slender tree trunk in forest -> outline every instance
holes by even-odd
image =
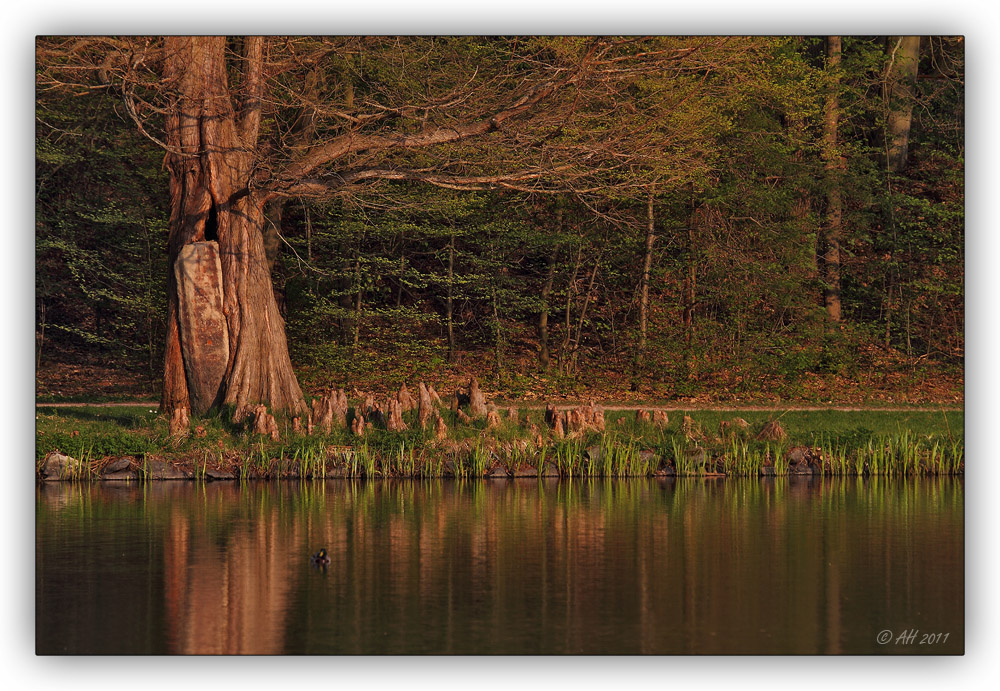
[[[496,381],[500,381],[503,367],[503,348],[502,327],[499,318],[497,288],[495,278],[491,285],[491,290],[492,312],[493,321],[492,325],[494,346],[494,377]]]
[[[838,128],[840,111],[839,102],[841,51],[841,38],[837,36],[827,37],[827,70],[829,74],[829,84],[824,109],[824,123],[823,136],[827,191],[827,206],[823,229],[824,233],[823,269],[824,273],[824,302],[829,322],[841,322],[841,264],[840,247],[842,239],[842,202],[841,181],[846,162],[838,149]]]
[[[651,185],[648,192],[647,207],[647,228],[640,294],[640,312],[639,316],[640,328],[639,351],[645,351],[647,340],[649,285],[652,260],[652,251],[655,238],[654,231],[654,189]]]
[[[558,245],[554,245],[548,260],[546,279],[541,291],[542,307],[539,316],[539,340],[540,344],[539,357],[539,365],[545,371],[549,370],[551,356],[549,344],[549,330],[548,326],[549,308],[549,299],[553,286],[558,249]]]
[[[698,213],[694,196],[693,185],[690,191],[689,210],[689,220],[687,226],[687,255],[685,275],[683,286],[683,302],[682,321],[685,337],[685,344],[689,349],[692,341],[694,323],[694,311],[696,300],[695,230],[695,225],[698,221]]]
[[[354,275],[356,290],[356,298],[354,310],[352,348],[357,349],[360,339],[360,327],[362,308],[363,289],[361,283],[361,275],[360,246],[356,260]]]
[[[176,105],[166,117],[171,208],[168,256],[172,267],[186,244],[216,240],[221,268],[222,308],[228,333],[228,359],[214,401],[234,406],[236,418],[242,419],[256,403],[268,403],[273,409],[298,414],[306,413],[304,400],[289,359],[283,323],[274,296],[263,239],[264,217],[263,202],[250,187],[261,112],[259,97],[262,79],[262,38],[244,39],[243,106],[238,115],[232,103],[227,73],[225,37],[166,37],[164,80],[175,91]],[[168,315],[162,410],[193,407],[188,382],[203,376],[204,362],[185,361],[177,279],[172,271],[168,273]],[[196,406],[204,408],[204,398]]]
[[[887,167],[890,172],[900,172],[906,168],[908,156],[908,140],[911,126],[914,92],[919,56],[920,36],[893,36],[888,39],[889,60],[886,71],[886,98],[888,109],[886,141]]]
[[[905,170],[908,160],[908,144],[919,55],[920,36],[890,36],[887,40],[888,61],[885,75],[883,96],[886,102],[887,116],[885,139],[887,194],[892,195],[892,178],[888,173],[897,173]],[[887,206],[886,227],[891,230],[893,241],[890,245],[888,261],[890,266],[886,279],[888,285],[885,300],[885,322],[884,345],[887,351],[891,344],[892,325],[894,309],[893,289],[895,285],[893,266],[896,243],[896,228],[891,204]],[[898,303],[902,304],[902,295],[897,291]]]
[[[684,305],[682,321],[685,334],[685,345],[690,347],[692,341],[694,325],[694,312],[696,301],[696,268],[694,258],[694,235],[693,230],[689,225],[688,232],[688,257],[683,289],[684,293]]]
[[[556,261],[558,253],[559,245],[555,243],[548,258],[546,278],[541,290],[541,309],[539,315],[538,329],[539,333],[539,364],[542,369],[548,371],[550,364],[549,331],[548,325],[549,309],[549,302],[554,280]],[[563,211],[560,207],[556,212],[558,231],[561,236],[563,224]]]
[[[36,320],[38,325],[36,329],[36,372],[40,369],[40,365],[45,336],[46,313],[44,300],[40,299],[36,301],[38,306]]]
[[[595,264],[589,279],[588,284],[580,314],[578,320],[572,351],[572,360],[573,369],[575,370],[579,346],[582,339],[582,331],[587,311],[601,261],[600,254],[595,261]]]
[[[568,348],[571,341],[572,332],[571,327],[571,310],[576,290],[576,283],[582,257],[583,245],[582,238],[580,238],[574,263],[573,272],[567,287],[567,294],[564,319],[564,335],[559,350],[559,363],[558,370],[560,375],[567,373],[568,359]]]
[[[455,235],[453,230],[449,239],[449,246],[447,270],[446,325],[447,323],[448,349],[447,357],[449,362],[455,362],[456,353],[455,344],[455,338],[453,322],[454,307],[453,298],[454,272]]]

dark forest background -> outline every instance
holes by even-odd
[[[491,390],[514,397],[536,394],[710,400],[962,400],[964,346],[964,47],[961,38],[921,37],[913,75],[899,71],[899,37],[842,37],[842,60],[833,66],[825,37],[744,38],[742,48],[709,47],[692,72],[637,80],[615,97],[614,119],[586,120],[579,126],[617,128],[649,164],[640,171],[618,170],[603,186],[558,190],[519,185],[465,185],[471,190],[391,179],[323,198],[289,200],[267,230],[272,274],[298,378],[307,392],[335,384],[364,389],[397,387],[402,380],[453,381],[474,372]],[[38,89],[36,107],[36,363],[41,396],[156,395],[162,375],[169,202],[163,151],[138,130],[113,87],[76,92]],[[353,52],[326,67],[325,88],[347,100],[373,94],[391,66]],[[405,78],[420,81],[455,64],[485,61],[483,39],[450,43],[447,62],[415,64]],[[669,122],[670,138],[639,137],[648,122]],[[900,113],[910,115],[901,159],[897,136]],[[366,76],[350,83],[350,93],[333,77],[346,72]],[[835,93],[836,125],[830,138],[831,93]],[[489,157],[479,150],[455,155]]]

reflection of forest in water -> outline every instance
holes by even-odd
[[[303,653],[482,653],[960,652],[963,644],[963,489],[961,480],[781,478],[771,480],[504,481],[350,482],[249,484],[47,485],[38,494],[36,604],[38,652]],[[879,630],[951,631],[948,647],[891,651],[874,643]],[[308,555],[325,546],[333,560],[324,574],[310,566]]]

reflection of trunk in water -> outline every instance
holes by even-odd
[[[250,528],[241,527],[233,531],[222,550],[208,533],[204,524],[179,510],[172,511],[168,538],[164,547],[167,624],[170,634],[171,654],[280,654],[284,652],[285,614],[288,608],[287,594],[294,592],[296,577],[301,571],[297,546],[302,544],[299,523],[289,527],[275,507],[268,516],[258,517]]]
[[[872,633],[859,631],[871,621],[895,621],[902,612],[921,610],[924,617],[949,624],[961,643],[963,537],[961,481],[943,477],[902,481],[810,477],[714,481],[698,479],[554,482],[349,482],[190,486],[165,482],[147,492],[47,486],[39,504],[40,631],[45,632],[61,592],[80,587],[74,601],[92,605],[74,617],[73,626],[91,620],[103,622],[92,632],[74,633],[75,641],[101,634],[110,616],[148,618],[150,631],[163,631],[166,649],[151,652],[194,653],[378,652],[789,653],[878,652]],[[89,583],[107,584],[87,570],[118,556],[101,553],[102,536],[130,510],[163,566],[151,558],[149,580],[131,571],[115,584],[116,615],[100,608],[102,593],[86,591]],[[66,554],[69,531],[59,530],[58,520],[74,520],[84,553],[97,557],[58,571],[45,551],[45,540],[55,540],[51,554]],[[325,575],[312,569],[308,557],[324,546],[332,559]]]

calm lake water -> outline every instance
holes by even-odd
[[[964,649],[964,562],[963,481],[959,479],[770,478],[750,480],[419,481],[267,483],[47,484],[37,489],[36,540],[36,648],[38,653],[265,654],[601,654],[715,654],[962,653]],[[333,562],[324,571],[311,566],[308,555],[326,546]]]

